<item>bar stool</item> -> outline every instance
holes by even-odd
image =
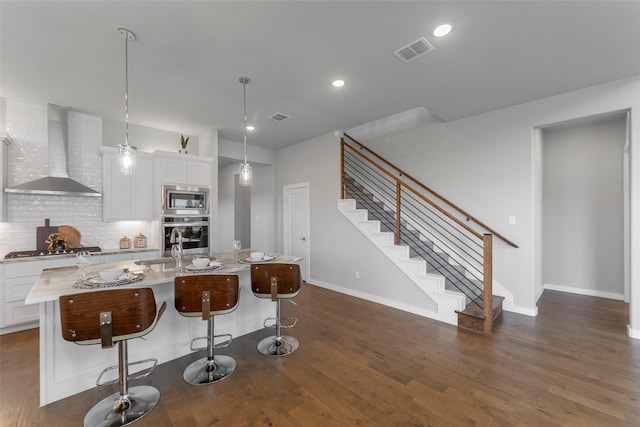
[[[213,383],[226,378],[234,372],[237,363],[233,358],[223,355],[214,355],[214,349],[228,347],[233,339],[231,334],[214,335],[214,316],[230,313],[237,308],[239,297],[238,275],[204,274],[176,277],[174,282],[175,294],[175,307],[180,314],[187,317],[200,317],[207,322],[207,336],[193,339],[190,347],[192,351],[207,350],[207,357],[195,361],[186,368],[183,374],[184,381],[194,385],[204,385]],[[195,341],[204,339],[208,340],[206,347],[194,347]],[[225,337],[226,341],[214,345],[215,338]]]
[[[294,317],[281,317],[281,299],[288,299],[295,304],[291,299],[299,294],[302,281],[299,265],[286,263],[261,263],[252,265],[251,270],[252,291],[257,298],[269,298],[276,303],[276,317],[264,319],[264,327],[275,327],[276,334],[260,341],[258,345],[258,351],[264,355],[271,356],[285,356],[294,352],[299,346],[299,341],[294,337],[281,335],[281,329],[294,327],[298,319]],[[292,321],[291,325],[283,325],[282,320]],[[270,324],[267,322],[275,322]]]
[[[82,345],[101,344],[103,349],[110,348],[118,343],[118,365],[106,368],[99,376],[95,384],[100,385],[119,383],[119,391],[105,398],[92,407],[84,418],[84,427],[105,426],[123,426],[131,424],[150,412],[159,401],[160,393],[156,388],[149,386],[128,387],[128,381],[145,377],[151,373],[157,364],[157,359],[147,359],[129,364],[127,357],[127,340],[144,336],[153,330],[166,307],[166,303],[156,304],[152,288],[128,288],[96,291],[63,296],[59,297],[62,336],[67,341]],[[129,376],[129,366],[144,363],[154,363],[149,367]],[[118,379],[110,381],[102,381],[103,374],[118,367]]]

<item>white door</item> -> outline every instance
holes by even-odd
[[[309,237],[310,231],[309,185],[307,182],[299,184],[285,185],[283,188],[283,252],[288,255],[303,257],[301,265],[303,279],[306,280],[309,274],[310,256],[310,241]]]

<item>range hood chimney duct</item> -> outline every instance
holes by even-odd
[[[48,104],[48,175],[49,176],[6,188],[6,193],[88,197],[100,197],[100,193],[70,178],[68,174],[68,138],[67,109],[58,105]]]

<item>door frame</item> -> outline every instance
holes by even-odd
[[[305,182],[301,183],[283,185],[283,253],[290,254],[289,237],[291,226],[290,212],[287,206],[290,199],[289,195],[294,190],[303,189],[306,206],[306,210],[305,214],[307,218],[305,233],[305,243],[303,260],[301,261],[303,280],[308,279],[310,270],[310,195],[309,182]]]
[[[533,187],[534,245],[533,258],[534,280],[534,305],[545,289],[543,281],[542,245],[543,226],[542,209],[543,205],[542,182],[542,163],[544,139],[543,129],[565,123],[570,126],[593,123],[618,117],[625,118],[626,141],[623,150],[622,166],[623,176],[623,249],[623,301],[631,304],[631,282],[630,278],[631,266],[630,250],[631,246],[630,238],[631,232],[630,205],[631,201],[630,178],[630,110],[618,110],[590,116],[537,126],[532,129],[533,155]],[[630,305],[629,321],[632,319],[632,306]],[[630,323],[627,327],[629,335],[635,338],[630,332]]]

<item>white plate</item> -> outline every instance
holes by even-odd
[[[268,262],[274,260],[274,257],[266,256],[265,256],[260,260],[253,260],[252,258],[248,257],[246,260],[246,262],[253,263]]]
[[[129,279],[119,279],[121,278],[114,280],[102,280],[102,279],[98,277],[99,278],[93,278],[89,279],[89,282],[93,284],[100,285],[109,284],[113,284],[125,281]]]
[[[185,267],[186,270],[191,271],[199,271],[215,269],[221,267],[221,264],[216,262],[211,262],[210,265],[203,267],[197,267],[192,264]]]

